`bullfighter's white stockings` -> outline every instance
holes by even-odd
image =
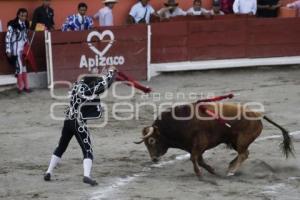
[[[48,173],[52,174],[53,173],[53,169],[56,167],[59,162],[60,162],[61,158],[55,155],[52,155],[48,169],[46,173]]]
[[[86,159],[84,159],[83,162],[84,175],[85,177],[89,177],[90,179],[90,175],[92,167],[92,160],[88,158]]]

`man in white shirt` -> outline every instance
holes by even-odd
[[[202,8],[202,0],[194,0],[193,5],[193,7],[189,8],[187,11],[187,15],[205,15],[209,13],[209,11],[204,8]]]
[[[168,0],[167,3],[163,4],[166,6],[158,11],[158,16],[159,14],[160,18],[164,18],[167,19],[171,17],[181,16],[185,16],[188,14],[180,8],[178,6],[178,2],[177,4],[175,0]]]
[[[114,24],[113,19],[113,15],[112,10],[114,6],[117,2],[117,0],[104,0],[103,2],[105,6],[97,12],[94,16],[94,18],[99,20],[99,25],[102,26],[113,26]]]
[[[140,23],[149,24],[150,22],[151,15],[156,15],[155,12],[155,11],[151,5],[149,3],[150,0],[139,0],[139,2],[134,5],[131,9],[129,14],[129,18],[128,22],[131,24],[138,24]]]
[[[235,0],[234,4],[233,5],[233,10],[235,14],[244,14],[255,15],[257,10],[257,0]]]

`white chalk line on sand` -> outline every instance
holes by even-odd
[[[278,195],[278,194],[283,192],[283,191],[287,186],[286,184],[282,183],[278,183],[273,185],[267,186],[264,187],[262,192],[260,193],[267,195],[274,196]],[[256,140],[254,141],[256,142],[268,140],[277,139],[281,139],[282,137],[282,135],[275,135],[273,136],[268,136],[259,138]],[[300,141],[300,131],[290,132],[289,134],[295,142],[296,141]],[[300,177],[290,177],[289,176],[288,181],[299,180],[300,178]]]
[[[265,194],[269,194],[273,195],[278,193],[278,191],[285,187],[285,184],[283,183],[278,183],[273,185],[267,186],[264,187],[262,192],[261,193]]]
[[[99,200],[104,198],[108,198],[110,194],[113,194],[115,190],[119,189],[129,184],[137,179],[137,178],[145,176],[153,169],[151,168],[160,168],[166,166],[171,165],[178,161],[187,160],[190,158],[190,154],[186,154],[182,155],[176,156],[174,160],[164,161],[157,164],[153,164],[149,167],[145,167],[141,172],[130,175],[123,178],[118,178],[110,185],[105,187],[98,190],[92,194],[90,200]],[[268,140],[274,139],[278,139],[282,138],[282,135],[276,135],[272,136],[268,136],[259,138],[258,139],[254,141],[256,142]],[[291,135],[293,139],[300,140],[300,131],[297,131],[289,133]]]
[[[141,172],[128,176],[124,178],[119,178],[114,181],[113,184],[110,185],[106,187],[102,188],[98,190],[92,194],[90,200],[99,200],[104,198],[108,198],[110,194],[113,194],[116,189],[119,189],[136,180],[137,178],[142,177],[148,175],[146,174],[152,170],[152,168],[160,168],[169,165],[173,164],[178,161],[188,160],[190,158],[190,154],[184,154],[186,155],[182,155],[176,156],[174,160],[166,161],[161,162],[157,164],[153,164],[148,167],[143,168],[143,169]]]
[[[299,199],[299,195],[300,193],[296,186],[294,186],[290,184],[280,183],[276,183],[276,184],[265,186],[263,188],[262,192],[259,193],[269,196],[274,197],[275,197],[279,199],[284,199],[297,200]],[[287,179],[288,183],[293,183],[291,182],[296,181],[300,180],[300,177],[290,177]]]

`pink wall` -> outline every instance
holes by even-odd
[[[80,2],[85,2],[89,5],[88,15],[94,15],[102,6],[103,8],[102,0],[52,0],[52,7],[55,11],[55,18],[56,28],[59,29],[67,16],[73,13],[77,12],[77,4]],[[0,15],[0,20],[2,21],[3,29],[6,30],[6,25],[9,20],[15,17],[16,12],[18,8],[23,7],[27,8],[29,11],[29,17],[31,18],[33,10],[43,2],[39,0],[0,0],[0,6],[1,10]],[[119,3],[117,3],[113,11],[115,19],[115,24],[120,25],[125,24],[130,9],[133,4],[137,2],[137,0],[119,0]],[[150,3],[156,10],[163,7],[164,0],[150,0]],[[183,9],[189,8],[192,4],[193,0],[178,0],[178,2]],[[211,2],[211,0],[202,0],[206,2]],[[206,5],[207,3],[202,2]]]

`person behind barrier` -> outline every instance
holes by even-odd
[[[87,4],[83,3],[79,3],[77,9],[78,7],[78,13],[67,17],[66,21],[65,22],[62,27],[62,30],[63,32],[68,31],[79,31],[88,30],[92,28],[93,26],[93,21],[92,17],[88,16],[86,16],[86,13],[88,8]]]
[[[224,15],[225,13],[221,10],[220,1],[218,0],[214,0],[213,3],[212,11],[211,9],[209,12],[210,15],[216,15],[214,16],[219,15]]]
[[[297,16],[300,17],[300,0],[298,0],[292,3],[287,4],[287,6],[288,8],[292,8],[297,10]]]
[[[81,148],[83,155],[83,182],[92,186],[97,185],[97,182],[91,178],[90,174],[91,172],[93,160],[93,153],[92,144],[89,131],[87,125],[87,120],[89,120],[101,118],[103,110],[100,100],[99,95],[109,88],[115,79],[116,74],[116,70],[113,66],[108,69],[108,73],[105,75],[94,74],[86,75],[81,79],[77,82],[75,82],[70,92],[70,103],[66,111],[66,115],[60,139],[58,145],[54,151],[50,161],[48,169],[44,175],[44,181],[50,181],[54,169],[61,160],[62,155],[63,155],[67,148],[69,143],[74,135]]]
[[[53,30],[54,28],[54,11],[50,6],[51,0],[43,0],[43,4],[39,7],[34,10],[32,21],[31,30],[35,30],[37,24],[42,24],[49,30]]]
[[[115,5],[118,1],[116,0],[104,0],[103,2],[105,6],[97,12],[94,16],[94,18],[99,20],[99,25],[102,26],[113,26],[114,24],[113,15],[112,10]]]
[[[235,14],[242,14],[255,15],[257,10],[257,0],[235,0],[233,6],[233,10]]]
[[[279,0],[257,0],[257,11],[256,15],[259,17],[276,17],[278,16],[278,12],[280,7]]]
[[[29,85],[27,73],[27,68],[25,63],[23,57],[24,52],[23,52],[26,42],[28,42],[28,35],[29,23],[27,19],[28,17],[28,13],[27,9],[23,8],[21,8],[17,11],[17,14],[16,18],[8,22],[7,29],[6,38],[5,36],[6,48],[6,53],[8,57],[10,62],[15,68],[15,75],[17,79],[18,92],[19,94],[23,92],[24,91],[28,93],[32,91],[29,89]]]
[[[233,13],[233,6],[234,0],[220,0],[220,3],[221,9],[225,14],[229,14]]]
[[[205,15],[209,13],[209,11],[202,7],[202,0],[194,0],[193,2],[193,6],[187,10],[187,15]]]
[[[169,0],[163,5],[166,6],[162,8],[158,11],[158,15],[163,19],[169,19],[171,17],[181,16],[185,16],[188,14],[180,8],[178,6],[178,2],[177,4],[175,0]]]
[[[149,24],[151,20],[151,17],[152,15],[157,16],[156,12],[155,11],[151,5],[149,3],[150,0],[140,0],[134,5],[133,5],[129,13],[128,23],[131,24]]]

